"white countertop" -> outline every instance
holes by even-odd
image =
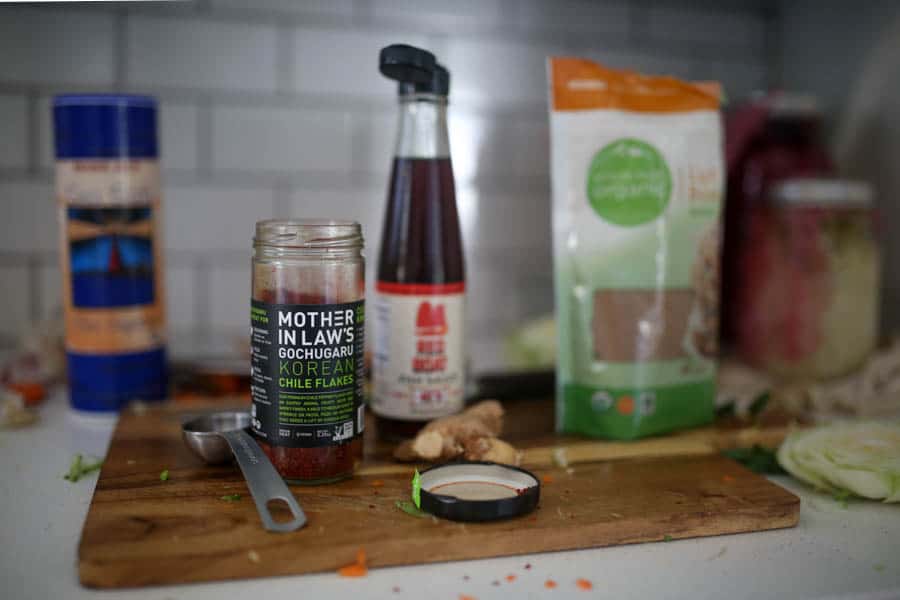
[[[412,567],[373,569],[365,579],[345,579],[333,574],[260,579],[216,584],[200,584],[100,592],[80,587],[76,577],[76,546],[96,481],[96,474],[71,484],[61,478],[75,453],[104,455],[114,424],[114,419],[93,421],[71,414],[60,391],[43,404],[39,425],[17,431],[0,431],[0,579],[3,599],[123,598],[137,600],[209,599],[263,597],[267,600],[347,597],[360,598],[420,598],[456,600],[463,594],[482,600],[516,597],[541,598],[691,598],[857,598],[875,599],[900,598],[900,506],[853,500],[846,509],[826,495],[817,494],[782,476],[773,479],[802,497],[800,525],[795,529],[578,551]],[[580,577],[594,582],[591,592],[580,591],[574,583]],[[547,578],[559,583],[553,590],[543,588]],[[517,575],[513,583],[504,580],[507,574]]]

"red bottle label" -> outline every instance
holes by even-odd
[[[378,282],[374,302],[373,410],[378,414],[390,418],[409,420],[427,420],[461,411],[464,400],[464,362],[463,350],[465,334],[464,303],[464,283],[442,284],[402,284]]]

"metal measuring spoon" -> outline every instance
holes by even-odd
[[[283,532],[295,531],[306,523],[306,516],[287,486],[254,439],[244,430],[250,426],[251,420],[249,413],[238,411],[214,413],[187,421],[182,427],[182,437],[188,447],[207,464],[219,464],[229,461],[232,455],[236,458],[258,510],[263,525],[268,531]],[[279,523],[274,520],[268,507],[268,501],[282,499],[289,507],[294,518],[290,521]]]

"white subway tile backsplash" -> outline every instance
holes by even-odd
[[[240,188],[202,185],[186,186],[171,185],[164,190],[165,245],[168,250],[206,252],[213,253],[218,250],[231,250],[246,251],[249,257],[255,221],[274,217],[274,195],[272,189],[260,188]]]
[[[12,181],[0,183],[0,251],[20,253],[53,252],[57,250],[58,228],[58,219],[53,186],[45,183]]]
[[[198,139],[199,129],[198,125],[199,109],[193,105],[164,103],[160,104],[158,130],[160,146],[161,162],[163,169],[184,170],[191,171],[196,169],[198,165]]]
[[[636,4],[621,0],[206,0],[196,7],[174,12],[80,10],[0,9],[0,172],[39,167],[34,180],[0,179],[0,253],[5,254],[0,281],[21,291],[6,301],[13,306],[0,317],[0,339],[18,332],[31,314],[50,315],[60,306],[59,270],[54,261],[58,240],[57,212],[51,179],[54,160],[50,96],[64,90],[136,89],[160,96],[161,159],[168,183],[163,194],[164,238],[167,252],[166,289],[171,332],[244,331],[249,303],[249,260],[254,221],[275,216],[354,219],[362,222],[370,278],[375,268],[396,133],[396,85],[378,74],[377,55],[383,46],[400,41],[432,49],[452,72],[450,134],[469,280],[470,351],[476,372],[504,365],[503,338],[516,323],[552,310],[548,124],[546,118],[546,57],[561,54],[584,56],[613,67],[723,82],[729,97],[736,98],[766,85],[764,3],[751,0],[726,3],[649,0]],[[37,110],[37,131],[31,131],[29,117]]]
[[[0,336],[9,342],[15,340],[20,334],[24,332],[31,322],[29,294],[25,293],[11,293],[13,290],[29,290],[29,272],[27,266],[8,265],[10,266],[0,266],[0,278],[4,291],[3,310],[0,310]]]
[[[372,261],[376,255],[386,200],[387,181],[384,186],[362,187],[338,191],[312,190],[302,188],[292,189],[288,218],[324,218],[357,221],[362,225],[366,254]]]
[[[493,332],[485,332],[477,328],[470,328],[469,335],[467,339],[467,352],[469,359],[469,365],[470,373],[478,374],[508,370],[504,347],[504,337]]]
[[[116,56],[114,50],[114,16],[109,13],[62,12],[42,10],[23,10],[4,7],[0,13],[0,81],[58,85],[62,84],[107,85],[113,82]]]
[[[465,114],[458,115],[451,112],[448,121],[451,154],[456,182],[458,186],[469,185],[476,177],[512,173],[513,147],[512,140],[509,136],[510,131],[504,127],[500,119],[478,117]]]
[[[705,42],[740,47],[753,52],[761,52],[765,39],[765,22],[762,15],[749,12],[704,11],[683,7],[652,6],[648,11],[647,24],[650,35],[662,40],[673,40],[689,42]]]
[[[230,169],[251,171],[296,173],[302,171],[348,172],[351,160],[351,136],[350,117],[345,113],[336,111],[217,107],[213,109],[212,162],[214,169]]]
[[[497,117],[477,117],[462,115],[451,117],[449,121],[451,152],[458,186],[465,186],[475,178],[518,177],[549,177],[549,131],[546,121],[528,121]]]
[[[767,74],[764,63],[761,61],[744,63],[715,61],[698,62],[694,72],[695,79],[719,81],[723,86],[727,98],[732,101],[748,97],[753,92],[767,89]]]
[[[9,168],[25,168],[28,162],[29,142],[27,130],[27,100],[26,96],[6,95],[0,95],[0,167]]]
[[[426,36],[400,31],[389,33],[356,31],[299,29],[294,32],[293,46],[294,54],[294,67],[293,80],[296,91],[320,94],[327,93],[378,96],[387,99],[396,95],[396,83],[383,77],[378,70],[378,54],[381,48],[392,43],[404,43],[429,48]]]
[[[517,4],[517,22],[527,30],[557,30],[563,32],[594,32],[626,34],[629,26],[629,8],[625,2],[613,2],[606,0],[558,0],[554,2],[543,0],[520,0]]]
[[[191,331],[197,328],[195,306],[197,299],[196,292],[197,274],[194,268],[181,266],[167,266],[165,270],[166,300],[166,313],[169,332]]]
[[[246,267],[211,267],[208,273],[209,281],[208,293],[210,305],[208,313],[210,320],[210,325],[213,331],[231,331],[246,330],[249,323],[249,318],[251,287],[251,277],[250,262],[248,261]]]
[[[512,327],[526,319],[542,315],[553,310],[553,288],[550,250],[529,249],[520,251],[506,251],[486,256],[477,252],[468,254],[471,259],[467,270],[467,319],[479,332],[503,335]]]
[[[648,75],[667,75],[690,80],[693,76],[693,63],[688,52],[678,54],[674,53],[663,54],[659,53],[635,52],[628,52],[620,50],[611,50],[607,48],[591,47],[579,51],[579,55],[589,58],[611,68],[633,70]]]
[[[517,176],[530,177],[534,178],[541,177],[549,181],[549,124],[545,121],[539,122],[519,122],[512,125],[511,143],[507,148],[509,154],[508,158],[512,166],[512,173]]]
[[[551,235],[550,199],[549,194],[514,194],[486,192],[471,188],[459,188],[457,192],[457,202],[459,207],[464,239],[468,247],[477,249],[506,250],[516,249],[521,251],[550,249]]]
[[[301,15],[323,15],[349,17],[353,15],[353,0],[211,0],[211,7],[216,8],[224,8],[245,10],[264,14],[269,11],[281,13],[289,13]]]
[[[398,121],[397,113],[393,111],[388,113],[381,113],[376,116],[362,115],[356,119],[357,126],[361,128],[365,134],[365,153],[358,168],[363,171],[374,175],[377,180],[384,180],[386,186],[391,167],[397,139]]]
[[[462,28],[467,31],[499,26],[505,24],[504,11],[501,0],[455,0],[451,2],[444,0],[392,0],[388,2],[378,0],[371,5],[374,18],[395,24],[400,23],[423,29],[427,31],[456,32]]]
[[[60,270],[57,263],[43,264],[38,269],[38,280],[40,299],[40,317],[44,319],[59,317],[61,318],[63,309],[62,296],[62,283]]]
[[[32,142],[37,144],[37,160],[39,168],[52,168],[54,164],[55,156],[52,110],[52,98],[49,96],[41,96],[36,100],[37,122],[37,138]]]
[[[452,39],[448,42],[446,64],[453,77],[451,95],[461,100],[480,105],[541,105],[545,103],[546,91],[546,61],[548,56],[563,53],[562,49],[535,42],[489,41],[475,41]]]
[[[229,90],[274,91],[276,83],[276,31],[274,27],[192,19],[183,19],[131,16],[127,25],[127,55],[126,78],[129,83],[143,87],[164,86]]]

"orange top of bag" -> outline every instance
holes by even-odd
[[[610,69],[589,60],[569,57],[551,57],[549,61],[552,98],[552,109],[558,111],[569,111],[603,109],[615,109],[642,112],[684,112],[696,110],[717,110],[720,104],[721,86],[716,82],[691,83],[667,76],[646,76],[636,72]]]

